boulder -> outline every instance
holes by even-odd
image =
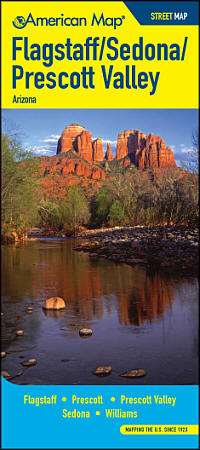
[[[66,305],[65,306],[65,302],[62,298],[58,297],[54,297],[47,299],[43,305],[43,309],[53,310],[57,310],[64,309]]]
[[[8,379],[12,376],[6,371],[2,371],[1,374],[5,379]]]
[[[138,377],[142,377],[146,375],[147,374],[146,370],[142,369],[133,369],[121,374],[120,376],[124,377],[133,378]]]
[[[79,330],[79,335],[82,336],[91,336],[93,332],[92,329],[83,328]]]
[[[16,333],[17,336],[23,336],[24,332],[23,330],[18,330]]]
[[[107,376],[111,373],[112,369],[112,367],[110,366],[98,366],[93,372],[94,375],[99,376]]]
[[[27,367],[32,366],[37,364],[37,360],[32,358],[33,359],[26,360],[21,362],[21,366],[22,365]]]

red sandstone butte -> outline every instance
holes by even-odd
[[[75,185],[80,185],[86,187],[88,195],[92,195],[94,190],[100,188],[103,179],[112,179],[112,163],[109,168],[109,162],[114,159],[110,143],[107,144],[107,149],[105,157],[105,162],[102,166],[103,156],[103,143],[101,137],[92,141],[92,134],[81,126],[75,123],[66,127],[62,133],[58,142],[57,155],[49,157],[45,156],[39,157],[41,175],[43,176],[42,187],[43,196],[48,199],[64,198],[66,194],[66,188]],[[134,165],[139,169],[147,169],[147,175],[151,180],[162,175],[164,168],[176,167],[172,150],[166,146],[162,138],[151,133],[147,135],[137,130],[126,130],[118,135],[116,158],[116,163],[119,168],[125,168]]]
[[[92,144],[93,146],[93,161],[103,161],[104,158],[103,153],[103,143],[101,137],[95,139]]]
[[[107,161],[112,161],[114,158],[114,156],[111,150],[111,144],[109,143],[107,143],[107,149],[106,153],[105,158]]]
[[[92,138],[92,134],[83,127],[76,123],[69,125],[65,128],[60,137],[58,141],[57,150],[57,154],[66,152],[70,150],[75,150],[79,156],[89,162],[93,161],[93,152]],[[95,159],[94,160],[101,161],[103,160],[103,145],[102,140],[97,139],[94,143],[94,155]]]
[[[66,152],[70,150],[75,150],[79,156],[89,162],[96,161],[103,161],[104,158],[103,153],[103,143],[100,137],[92,141],[92,134],[84,128],[75,122],[74,124],[69,125],[65,128],[60,137],[58,141],[57,150],[57,154]]]
[[[58,141],[57,150],[57,154],[59,153],[66,152],[72,149],[73,149],[77,150],[76,139],[77,141],[77,136],[78,136],[86,129],[76,123],[73,124],[69,125],[64,129],[64,130],[61,135],[61,136]]]
[[[92,162],[93,158],[92,138],[92,134],[89,132],[85,130],[77,137],[77,148],[78,154],[79,156],[87,161]]]
[[[119,132],[117,144],[116,159],[118,160],[123,158],[128,155],[130,158],[132,163],[136,165],[138,168],[163,167],[177,167],[174,159],[174,155],[172,151],[169,147],[166,148],[164,141],[159,137],[154,136],[152,133],[148,136],[145,134],[137,130],[126,130],[120,134]]]

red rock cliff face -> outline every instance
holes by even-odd
[[[108,142],[105,158],[106,162],[102,165],[103,157],[103,143],[101,137],[92,141],[92,134],[80,125],[73,124],[66,127],[61,136],[58,142],[57,155],[49,157],[43,156],[39,158],[42,177],[43,175],[42,190],[42,194],[45,199],[56,198],[65,198],[67,186],[79,185],[86,188],[88,195],[93,195],[95,189],[99,189],[103,181],[107,178],[112,178],[112,165],[108,163],[114,159],[110,144]],[[137,130],[126,130],[118,135],[116,159],[118,160],[117,166],[122,169],[131,167],[133,165],[140,169],[147,168],[149,179],[153,180],[156,176],[160,177],[163,172],[162,168],[172,167],[176,167],[172,150],[168,147],[166,147],[164,142],[158,135],[157,137],[152,134],[147,135]]]
[[[154,167],[177,167],[174,159],[174,155],[172,151],[169,147],[166,148],[164,141],[159,137],[154,136],[152,133],[148,136],[141,132],[137,130],[126,130],[118,135],[116,158],[118,160],[128,155],[130,158],[131,162],[141,169],[145,168]]]
[[[111,144],[109,143],[107,143],[107,149],[106,153],[105,158],[107,161],[112,161],[114,158],[114,156],[111,150]]]
[[[61,135],[60,139],[58,141],[57,150],[57,154],[60,153],[65,152],[71,149],[73,149],[77,150],[77,145],[76,143],[77,137],[86,129],[84,128],[78,124],[74,123],[75,124],[68,125],[64,130]]]
[[[103,143],[101,137],[100,137],[95,140],[94,140],[92,144],[93,146],[93,161],[103,161]]]
[[[120,159],[125,157],[126,156],[131,154],[133,155],[138,148],[144,148],[145,144],[146,136],[145,134],[137,130],[125,130],[124,132],[120,133],[119,132],[117,144],[116,159]]]
[[[77,139],[76,144],[77,142],[77,148],[78,154],[79,156],[87,161],[91,162],[93,161],[93,157],[92,138],[92,134],[89,132],[85,130],[77,137]]]
[[[43,178],[42,183],[42,195],[46,200],[64,198],[66,194],[66,188],[75,185],[85,186],[89,195],[93,194],[95,189],[99,188],[102,182],[107,177],[103,169],[99,167],[93,162],[84,161],[80,156],[67,153],[64,155],[57,155],[49,157],[45,156],[39,157],[40,167],[40,173]]]
[[[75,123],[66,127],[62,133],[58,141],[57,150],[57,154],[67,152],[70,150],[75,150],[79,156],[89,162],[93,161],[93,153],[92,138],[92,134],[80,125]],[[99,139],[96,140],[94,156],[96,161],[100,160],[99,161],[103,159],[103,143],[102,146],[102,155],[101,159],[100,158],[101,149],[100,149],[102,141],[100,143]]]
[[[151,133],[147,138],[146,144],[145,148],[141,150],[137,150],[135,156],[135,162],[138,168],[147,168],[154,167],[152,168],[177,167],[174,159],[174,155],[172,151],[168,146],[166,149],[165,143],[160,137],[156,137]]]

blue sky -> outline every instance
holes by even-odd
[[[103,140],[105,150],[107,141],[111,142],[112,149],[115,154],[117,137],[118,133],[127,129],[137,129],[147,134],[152,133],[160,136],[164,139],[166,146],[170,146],[174,152],[177,163],[186,160],[189,153],[192,147],[192,132],[198,128],[198,110],[194,109],[107,109],[23,109],[20,110],[14,109],[3,110],[3,130],[8,132],[14,129],[19,133],[22,144],[26,148],[31,148],[35,155],[47,155],[51,156],[56,154],[57,140],[64,128],[69,124],[76,122],[83,126],[92,133],[94,139],[100,135]]]

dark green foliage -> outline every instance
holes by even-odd
[[[189,172],[185,173],[177,169],[164,169],[153,181],[150,172],[137,170],[133,174],[127,173],[116,173],[112,180],[105,182],[104,187],[98,192],[91,205],[92,211],[92,223],[99,226],[108,225],[154,225],[159,224],[163,225],[172,224],[177,224],[196,225],[198,222],[198,181],[197,176]]]
[[[125,215],[124,208],[120,202],[119,200],[115,200],[111,206],[109,210],[109,216],[108,214],[109,220],[109,222],[111,226],[120,225],[124,224],[125,220]]]
[[[61,210],[60,205],[53,202],[41,202],[38,212],[39,212],[40,220],[40,224],[41,226],[46,228],[47,229],[60,230],[62,225],[62,214]]]
[[[68,188],[65,200],[62,205],[62,209],[63,223],[65,229],[70,230],[75,234],[77,228],[82,225],[86,225],[88,222],[90,217],[88,205],[84,194],[82,190],[77,185],[72,187]]]
[[[196,174],[175,168],[163,169],[159,171],[141,170],[134,168],[130,170],[117,168],[116,161],[112,162],[112,169],[109,175],[109,179],[103,182],[101,189],[90,198],[86,187],[85,191],[76,185],[68,188],[64,199],[49,201],[41,200],[40,178],[38,174],[38,164],[36,158],[32,158],[29,152],[23,150],[18,142],[7,135],[2,135],[2,231],[4,235],[13,231],[23,232],[33,225],[39,225],[48,230],[63,231],[67,234],[74,234],[82,226],[96,227],[100,226],[143,225],[151,226],[155,225],[180,224],[196,226],[198,222],[198,179]]]
[[[105,187],[103,187],[97,194],[96,196],[91,203],[91,214],[92,212],[91,222],[97,225],[102,225],[107,223],[110,207],[112,203],[111,197],[111,193],[108,191],[110,190]]]
[[[82,189],[77,186],[68,187],[65,199],[58,202],[42,202],[39,207],[40,226],[46,229],[58,230],[62,230],[69,234],[75,234],[78,228],[83,225],[87,225],[90,217],[89,208],[87,203],[86,198]]]
[[[2,134],[1,157],[1,162],[2,168],[1,172],[2,176],[1,202],[2,212],[2,225],[3,233],[6,233],[6,230],[26,231],[36,220],[37,212],[37,208],[40,193],[39,186],[38,164],[36,159],[32,158],[30,152],[23,150],[20,145],[15,139],[11,138],[8,135]]]

